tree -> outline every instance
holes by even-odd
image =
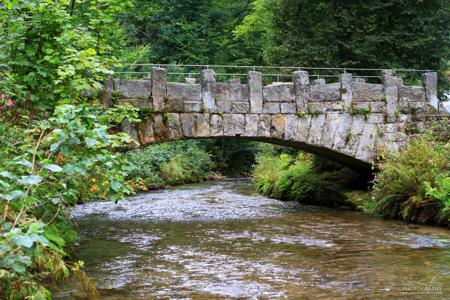
[[[1,89],[13,99],[15,103],[31,113],[50,111],[57,102],[70,103],[80,102],[83,98],[82,91],[91,90],[97,88],[104,75],[108,73],[108,62],[113,62],[114,48],[109,45],[119,45],[117,35],[110,34],[117,31],[115,14],[131,2],[125,1],[123,5],[118,5],[119,1],[105,1],[82,0],[76,1],[60,0],[56,1],[50,0],[39,1],[35,0],[6,0],[0,7],[0,60],[3,64],[3,68],[0,78]]]
[[[189,0],[185,1],[169,0],[161,0],[153,1],[137,0],[135,9],[122,15],[121,21],[129,35],[128,41],[130,46],[145,45],[151,45],[151,52],[146,62],[161,63],[186,63],[209,64],[249,64],[258,61],[258,57],[253,49],[247,47],[244,41],[234,38],[233,33],[234,28],[241,22],[250,9],[250,0],[243,0],[226,2],[217,0]]]

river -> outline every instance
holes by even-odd
[[[230,298],[261,299],[371,298],[440,299],[450,295],[450,231],[443,228],[408,224],[399,221],[385,220],[358,212],[307,206],[294,202],[283,202],[256,195],[250,180],[230,180],[183,186],[170,189],[140,194],[115,204],[110,202],[92,202],[77,206],[73,214],[79,226],[80,239],[76,254],[86,263],[85,271],[96,284],[102,299],[226,299]],[[79,291],[68,288],[58,296],[62,299],[78,299]]]

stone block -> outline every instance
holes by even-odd
[[[340,150],[345,148],[347,143],[349,143],[352,137],[353,136],[349,134],[351,126],[352,121],[352,117],[349,113],[345,112],[340,114],[339,121],[337,125],[337,129],[332,148]]]
[[[385,124],[384,129],[385,127],[385,133],[392,133],[397,132],[397,124],[393,123],[395,124]]]
[[[124,120],[121,124],[121,130],[126,133],[139,145],[139,136],[137,128],[136,129],[137,125],[129,122],[130,121]]]
[[[217,114],[211,114],[210,123],[210,135],[213,136],[223,136],[223,118],[221,115]]]
[[[356,158],[368,162],[372,162],[375,154],[374,148],[376,135],[377,135],[377,128],[376,124],[365,124],[364,129],[359,142],[358,149],[356,154]]]
[[[386,103],[382,101],[376,101],[374,102],[370,102],[370,111],[373,113],[380,113],[384,112]]]
[[[306,110],[307,104],[308,102],[310,90],[309,74],[305,71],[295,71],[293,74],[294,94],[295,98],[296,108],[298,111],[302,111]]]
[[[295,114],[296,112],[296,107],[295,103],[280,103],[280,107],[281,113],[286,114]]]
[[[311,117],[311,122],[309,134],[307,139],[307,143],[313,145],[319,145],[320,143],[324,125],[325,123],[325,116],[326,115],[322,114],[320,115]]]
[[[262,76],[260,72],[249,72],[248,75],[249,97],[251,114],[252,113],[262,113],[263,109],[263,105],[262,82]]]
[[[366,123],[364,116],[358,115],[354,115],[352,118],[351,130],[350,131],[352,135],[359,135],[363,133],[364,127]]]
[[[258,135],[258,129],[259,119],[259,115],[257,114],[246,114],[245,117],[245,129],[244,136],[249,136],[254,137]]]
[[[241,84],[232,84],[216,83],[214,93],[217,105],[220,112],[227,113],[231,113],[233,108],[233,103],[249,103],[249,89],[247,85]]]
[[[277,102],[293,102],[295,101],[294,90],[294,84],[292,83],[276,82],[269,85],[263,87],[263,97],[264,101]]]
[[[380,124],[384,123],[384,114],[378,113],[370,113],[368,117],[367,123],[372,124]]]
[[[117,100],[117,102],[118,105],[130,105],[136,107],[148,109],[152,109],[152,105],[148,99],[121,99]]]
[[[203,107],[206,113],[207,112],[214,112],[217,110],[216,108],[215,89],[216,81],[215,74],[214,70],[206,69],[202,71],[201,78],[201,96]]]
[[[360,83],[355,81],[352,83],[353,95],[353,101],[356,102],[362,102],[381,101],[383,97],[383,85],[379,84]]]
[[[423,102],[409,102],[409,108],[413,111],[415,112],[424,109],[425,105],[425,103]]]
[[[164,123],[163,116],[160,114],[152,114],[153,121],[153,125],[155,140],[157,141],[161,141],[165,140],[166,131],[166,127]]]
[[[110,78],[108,78],[100,91],[100,97],[102,101],[102,104],[105,109],[108,108],[110,108],[112,105],[112,92],[114,89],[114,81]]]
[[[176,140],[181,139],[182,135],[181,129],[180,116],[178,113],[169,113],[167,116],[167,124],[166,129],[167,131],[166,136],[168,140]]]
[[[333,147],[333,143],[337,133],[337,131],[339,127],[340,118],[340,114],[338,113],[328,113],[324,116],[326,117],[320,141],[321,146],[328,147],[326,148],[331,148]],[[314,130],[314,128],[311,129]]]
[[[242,114],[249,113],[250,109],[250,106],[248,102],[235,102],[231,104],[233,105],[232,106],[231,111],[233,113],[237,113]]]
[[[201,112],[202,108],[202,102],[192,101],[185,101],[184,104],[184,112]]]
[[[279,114],[281,111],[280,107],[280,103],[274,102],[265,102],[263,106],[263,113],[268,114]]]
[[[281,114],[276,114],[278,115],[272,115],[271,118],[271,137],[275,138],[282,139],[284,135],[285,121],[285,115]]]
[[[201,84],[194,84],[176,83],[168,82],[167,85],[167,97],[171,102],[171,100],[178,101],[194,101],[201,102]]]
[[[431,106],[438,110],[439,106],[438,105],[439,101],[437,95],[437,73],[435,72],[429,72],[422,75],[422,81],[425,91],[426,100],[431,104]]]
[[[383,78],[384,92],[384,96],[386,100],[386,105],[387,123],[394,123],[396,120],[396,116],[398,108],[399,91],[399,83],[400,85],[399,79],[395,76],[395,72],[391,70],[383,70],[382,74]]]
[[[195,123],[195,131],[194,136],[197,137],[208,137],[210,134],[210,126],[209,113],[196,113],[195,115],[194,113]]]
[[[337,101],[341,100],[341,93],[340,91],[341,85],[338,81],[338,83],[334,83],[322,85],[316,85],[310,86],[310,101]]]
[[[343,103],[344,108],[348,110],[350,107],[353,101],[353,89],[352,84],[353,80],[352,75],[348,73],[343,73],[345,74],[340,74],[340,85],[341,83],[340,89],[340,93],[341,99]]]
[[[286,115],[285,119],[284,138],[286,140],[294,140],[296,135],[297,124],[297,120],[300,118],[293,114],[288,114],[290,115]]]
[[[261,114],[260,117],[258,129],[258,136],[263,137],[271,137],[270,125],[271,121],[271,116],[267,114]]]
[[[194,115],[191,113],[181,113],[180,116],[182,132],[183,136],[188,138],[193,137],[194,137],[195,131],[195,124]]]
[[[245,130],[245,116],[242,114],[226,114],[223,116],[224,132],[224,136],[241,136],[244,134]]]
[[[178,100],[171,100],[167,102],[169,103],[165,103],[169,106],[169,111],[174,112],[185,112],[184,101]]]
[[[301,142],[306,142],[309,136],[310,131],[311,127],[311,121],[312,117],[310,116],[305,116],[303,117],[299,117],[297,120],[295,138],[296,141]]]
[[[148,116],[141,121],[138,126],[139,142],[140,140],[141,145],[147,145],[151,144],[155,142],[155,139],[153,131],[153,119],[149,116]]]
[[[166,73],[164,69],[158,68],[153,68],[151,77],[152,79],[151,81],[152,87],[151,87],[153,103],[153,107],[155,111],[163,111],[164,109],[165,98],[166,88]]]
[[[152,87],[152,82],[149,80],[137,80],[139,79],[132,80],[114,79],[114,90],[119,98],[140,99],[149,99],[151,95]]]

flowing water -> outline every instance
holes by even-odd
[[[256,195],[249,180],[232,180],[184,186],[166,190],[141,194],[115,204],[110,202],[95,202],[79,205],[74,212],[81,234],[78,250],[79,257],[85,262],[85,270],[96,284],[102,299],[212,299],[239,298],[252,299],[369,298],[442,299],[450,296],[450,231],[443,228],[413,225],[371,217],[358,212],[344,211],[302,205],[295,202],[283,202]],[[67,288],[60,296],[64,299],[76,299],[77,291]]]

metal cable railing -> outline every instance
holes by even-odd
[[[290,81],[293,71],[303,70],[308,72],[311,79],[329,79],[336,82],[340,74],[351,73],[355,77],[363,78],[370,82],[380,82],[382,68],[363,68],[341,67],[314,67],[292,66],[262,66],[240,65],[190,64],[130,64],[116,67],[114,76],[118,78],[143,78],[151,76],[151,70],[156,67],[166,69],[168,80],[173,81],[182,81],[186,78],[191,78],[200,79],[202,69],[214,69],[216,76],[219,81],[223,78],[240,78],[245,82],[249,71],[257,71],[261,73],[263,77],[263,82],[267,83],[274,79],[277,81]],[[432,71],[428,69],[416,69],[394,68],[398,76],[404,79],[410,83],[417,83],[420,79],[420,74]]]

